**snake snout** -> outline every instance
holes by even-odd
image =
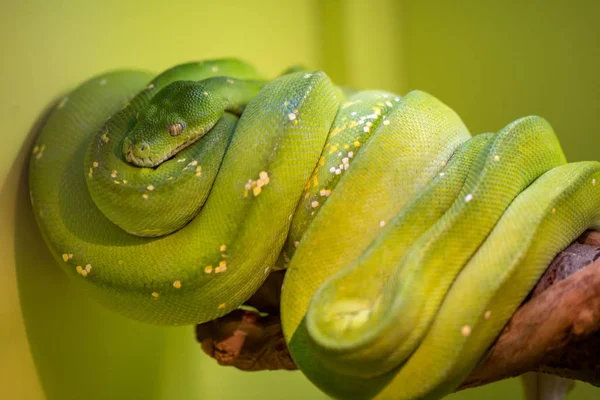
[[[135,144],[129,144],[126,148],[126,159],[131,162],[136,162],[134,161],[148,159],[150,154],[150,145],[146,142],[143,142]]]
[[[142,166],[144,167],[153,166],[152,161],[150,154],[151,146],[147,142],[133,143],[129,139],[125,139],[122,146],[122,150],[124,158],[130,163],[137,166]]]
[[[131,145],[133,154],[138,158],[146,158],[149,156],[150,152],[150,146],[147,142],[143,142],[135,145]]]

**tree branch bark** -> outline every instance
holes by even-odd
[[[555,258],[528,298],[510,320],[488,353],[458,390],[474,387],[533,371],[544,372],[587,382],[600,387],[600,232],[588,231]],[[270,315],[262,317],[252,311],[237,310],[221,318],[196,326],[196,333],[205,353],[214,358],[222,365],[231,365],[242,370],[297,369],[287,350],[279,318],[279,302],[284,271],[279,271],[271,274],[265,283],[248,303]]]

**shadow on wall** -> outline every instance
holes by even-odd
[[[68,277],[61,270],[47,248],[37,227],[30,204],[28,184],[28,163],[32,143],[49,115],[49,107],[31,129],[9,174],[9,178],[0,192],[0,196],[9,196],[17,186],[15,217],[15,265],[22,312],[31,352],[44,390],[48,399],[132,399],[191,398],[197,396],[201,376],[193,364],[201,354],[193,339],[192,327],[172,328],[158,327],[132,321],[102,308],[82,292],[71,285]],[[183,348],[173,356],[173,347]],[[177,363],[167,362],[169,357],[178,359]]]

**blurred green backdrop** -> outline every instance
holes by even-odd
[[[373,0],[369,1],[315,0],[240,2],[191,1],[187,3],[155,0],[137,1],[22,0],[0,3],[0,119],[3,129],[0,151],[0,336],[0,397],[8,399],[283,399],[325,399],[299,372],[244,373],[220,367],[203,355],[194,340],[192,328],[159,328],[129,321],[103,310],[73,288],[52,260],[39,235],[30,212],[24,165],[33,134],[44,112],[59,96],[94,74],[119,67],[138,67],[158,71],[187,60],[229,56],[242,57],[271,77],[297,62],[325,70],[339,83],[365,88],[377,87],[403,93],[415,87],[430,92],[459,112],[473,133],[496,130],[522,115],[537,114],[546,117],[556,129],[569,160],[598,159],[600,110],[600,27],[600,2],[590,1],[411,1]],[[522,398],[519,384],[513,380],[449,396],[452,400]],[[569,399],[599,399],[600,389],[580,384]]]

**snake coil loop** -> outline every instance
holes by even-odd
[[[103,304],[130,318],[166,325],[194,324],[217,318],[237,308],[257,290],[273,267],[287,268],[281,306],[284,333],[292,356],[304,373],[325,392],[336,398],[437,399],[454,390],[476,365],[554,256],[587,228],[600,228],[600,164],[596,162],[567,163],[551,126],[540,117],[521,118],[496,133],[471,136],[459,117],[442,102],[417,90],[402,97],[384,91],[343,92],[323,72],[292,71],[272,81],[264,81],[251,66],[236,60],[217,60],[179,65],[154,78],[139,71],[118,71],[93,78],[71,92],[57,105],[37,140],[30,162],[31,201],[45,242],[65,271]]]

